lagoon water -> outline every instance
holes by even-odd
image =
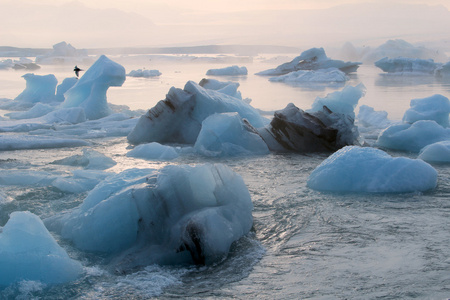
[[[91,139],[91,148],[112,158],[118,163],[107,172],[118,172],[131,168],[161,168],[168,164],[225,163],[242,176],[250,192],[254,206],[254,225],[251,233],[234,244],[227,259],[214,265],[201,267],[150,266],[124,274],[114,272],[104,267],[104,257],[79,251],[69,243],[54,235],[71,257],[82,262],[86,269],[85,275],[75,282],[47,287],[39,282],[24,281],[0,290],[0,299],[152,299],[194,298],[280,299],[448,299],[450,295],[450,165],[434,165],[439,175],[436,189],[423,193],[391,194],[369,194],[325,193],[312,190],[305,185],[308,175],[330,154],[271,154],[264,156],[237,158],[205,158],[197,156],[183,156],[171,162],[147,161],[125,156],[129,146],[125,137]],[[440,94],[450,98],[450,82],[430,76],[385,76],[374,65],[362,65],[346,84],[355,85],[362,82],[368,90],[358,104],[387,111],[390,120],[400,120],[411,99]],[[163,99],[171,86],[182,88],[188,79],[199,82],[210,68],[226,67],[230,64],[159,62],[154,60],[139,64],[111,57],[125,67],[127,72],[141,68],[161,70],[162,76],[151,78],[127,78],[123,86],[111,88],[108,92],[108,103],[127,105],[133,110],[147,110]],[[291,102],[303,109],[309,109],[315,98],[342,89],[343,85],[325,86],[292,86],[281,83],[268,82],[268,78],[252,74],[276,66],[281,62],[268,64],[257,58],[237,64],[248,67],[249,75],[232,77],[207,77],[239,82],[243,98],[251,98],[253,106],[271,115]],[[12,211],[31,211],[43,219],[78,206],[87,194],[64,193],[42,180],[41,182],[2,185],[0,193],[0,227],[6,223]],[[40,178],[66,175],[80,167],[51,164],[55,160],[81,153],[81,148],[52,149],[5,151],[0,152],[0,172],[4,175],[10,172],[31,172]],[[0,71],[0,98],[14,98],[26,87],[20,71]],[[44,66],[34,74],[55,74],[59,82],[73,75],[72,66]],[[376,137],[377,130],[360,131],[370,145]],[[416,158],[418,154],[395,152],[388,152],[394,156]]]

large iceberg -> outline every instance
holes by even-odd
[[[305,51],[299,56],[295,58],[290,62],[282,64],[274,69],[271,69],[259,72],[257,75],[261,75],[276,76],[283,75],[294,71],[305,70],[315,70],[332,68],[336,68],[340,70],[345,73],[355,72],[358,68],[361,63],[357,62],[346,62],[339,60],[334,60],[327,57],[323,48],[312,48]]]
[[[56,91],[56,96],[55,96],[57,101],[62,102],[65,100],[65,95],[64,97],[65,92],[69,90],[71,88],[77,83],[78,79],[77,77],[70,77],[64,79],[61,84],[58,85]]]
[[[432,59],[435,61],[446,61],[447,57],[442,51],[438,51],[434,49],[429,49],[422,46],[415,46],[403,40],[399,39],[389,40],[375,49],[367,51],[363,54],[362,60],[366,63],[372,63],[381,59],[385,57],[392,58],[399,57],[403,57],[417,59]]]
[[[105,56],[103,54],[85,73],[77,82],[77,83],[64,94],[66,100],[60,105],[63,107],[82,107],[85,111],[86,117],[89,119],[98,119],[107,116],[113,112],[108,105],[106,94],[109,87],[114,86],[122,86],[126,77],[124,67],[116,63]]]
[[[442,77],[446,78],[450,77],[450,62],[448,62],[443,65],[438,67],[435,71],[435,75],[438,77]]]
[[[242,178],[228,167],[220,164],[207,164],[194,166],[180,165],[170,165],[158,171],[149,169],[131,169],[109,177],[88,194],[81,206],[64,215],[56,216],[45,221],[49,228],[58,232],[65,238],[70,240],[80,249],[87,251],[101,252],[113,255],[111,263],[116,270],[120,269],[125,270],[140,266],[156,263],[165,264],[176,264],[185,263],[208,264],[219,261],[227,256],[231,244],[250,231],[252,224],[252,204],[248,190]]]
[[[236,65],[231,66],[223,68],[215,69],[209,69],[206,73],[206,75],[219,76],[228,76],[247,75],[248,71],[246,67],[240,67]]]
[[[354,124],[354,110],[359,100],[365,94],[365,87],[361,84],[355,87],[347,86],[341,91],[329,94],[324,98],[318,97],[313,104],[311,109],[307,111],[300,109],[290,102],[285,109],[274,112],[274,117],[269,125],[263,128],[259,128],[258,131],[268,146],[271,151],[285,151],[306,152],[335,151],[345,146],[350,145],[359,144],[359,132],[357,128]]]
[[[39,102],[48,103],[55,102],[55,92],[57,84],[57,79],[53,74],[45,75],[36,75],[32,73],[29,73],[22,76],[26,81],[26,87],[22,93],[17,96],[14,100],[17,101],[31,103],[35,103]]]
[[[231,112],[235,112],[239,113],[240,117],[247,119],[252,126],[257,127],[265,126],[266,122],[257,110],[242,100],[216,90],[207,89],[192,81],[188,81],[183,90],[173,87],[169,91],[165,100],[159,101],[156,106],[151,109],[144,115],[139,120],[136,126],[128,136],[128,141],[133,144],[152,142],[166,143],[168,142],[194,144],[200,131],[202,122],[209,116],[216,113]]]
[[[307,186],[313,189],[322,191],[345,192],[396,193],[403,192],[425,191],[435,188],[437,184],[437,171],[428,164],[421,160],[410,159],[403,157],[393,157],[381,150],[375,148],[350,146],[342,149],[333,154],[320,164],[310,175],[307,182]]]
[[[392,125],[381,132],[375,144],[379,147],[395,150],[411,152],[419,152],[424,147],[430,144],[450,139],[450,129],[443,127],[434,121],[430,120],[423,120],[410,124],[398,124]]]
[[[255,128],[249,124],[247,120],[241,118],[238,113],[224,113],[211,115],[202,122],[202,127],[194,146],[197,153],[208,156],[228,156],[251,155],[257,155],[268,154],[269,150],[266,144],[260,136]]]
[[[24,280],[29,280],[40,281],[45,284],[56,284],[63,283],[75,280],[84,273],[82,265],[78,262],[70,258],[64,249],[60,247],[48,231],[39,217],[29,212],[13,212],[10,216],[9,220],[4,227],[0,229],[0,286],[6,286]]]
[[[385,57],[375,62],[375,66],[388,73],[405,74],[434,74],[435,70],[441,65],[436,63],[431,59],[417,59],[401,57],[391,58]]]
[[[92,59],[88,55],[86,50],[78,50],[70,44],[63,41],[54,45],[53,44],[53,49],[49,54],[41,55],[36,57],[36,63],[45,64],[68,64],[68,63],[72,64],[81,63],[88,64],[92,63]]]

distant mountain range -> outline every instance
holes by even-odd
[[[102,54],[111,55],[117,55],[126,54],[130,55],[135,54],[227,54],[231,54],[247,56],[251,56],[263,53],[268,54],[297,53],[301,52],[300,48],[284,46],[264,45],[205,45],[203,46],[179,47],[127,47],[105,48],[99,48],[85,49],[89,55],[98,55]],[[0,46],[0,57],[33,57],[48,54],[54,50],[51,48],[23,48],[7,46]]]
[[[424,41],[449,47],[448,40],[450,33],[450,11],[442,5],[383,3],[376,2],[341,5],[326,9],[304,10],[262,10],[203,14],[199,12],[185,12],[169,8],[144,15],[108,8],[94,9],[76,1],[60,5],[47,5],[22,0],[0,1],[0,10],[2,14],[0,21],[0,43],[10,46],[29,47],[49,47],[61,41],[66,41],[78,48],[115,48],[130,49],[158,47],[158,51],[176,51],[172,49],[159,47],[163,45],[180,47],[206,45],[281,45],[301,48],[337,46],[349,41],[357,45],[378,45],[389,39],[403,39],[415,43]],[[202,46],[204,51],[212,51],[213,46]],[[182,52],[193,50],[185,48]]]

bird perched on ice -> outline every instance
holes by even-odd
[[[78,65],[76,65],[74,69],[75,75],[76,73],[77,79],[79,76],[79,72],[82,71],[84,71],[76,66]]]

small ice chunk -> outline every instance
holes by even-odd
[[[31,280],[40,281],[46,284],[56,284],[63,283],[75,280],[83,273],[83,268],[80,263],[70,258],[64,249],[60,247],[48,231],[39,217],[29,212],[13,212],[10,216],[9,220],[0,232],[0,286],[7,286],[13,283],[25,280]]]
[[[313,189],[322,191],[345,192],[395,193],[404,192],[426,191],[435,188],[437,184],[437,172],[433,167],[421,160],[402,157],[393,158],[382,150],[366,147],[348,146],[336,152],[320,164],[310,175],[307,182],[308,187]]]
[[[450,129],[447,129],[438,124],[434,121],[428,120],[422,120],[411,124],[400,124],[392,125],[381,132],[376,143],[377,146],[389,149],[412,152],[419,152],[424,147],[433,143],[450,139]]]
[[[419,154],[418,158],[430,163],[450,163],[450,141],[446,140],[428,145],[422,149],[419,153]]]
[[[249,124],[245,119],[241,119],[238,113],[224,113],[211,115],[202,122],[202,127],[194,147],[197,153],[208,156],[227,156],[250,155],[259,155],[268,154],[269,150],[265,142],[259,135],[256,129]]]
[[[434,120],[440,125],[444,127],[449,127],[450,102],[448,98],[442,95],[437,94],[426,98],[416,99],[411,100],[410,104],[410,108],[406,111],[403,117],[403,122],[409,123],[413,123],[420,120]]]
[[[206,73],[206,75],[219,76],[230,76],[243,75],[247,75],[248,71],[246,67],[240,67],[236,65],[235,65],[227,67],[216,69],[209,69]]]
[[[140,158],[150,160],[164,160],[166,161],[175,159],[179,156],[178,152],[172,147],[160,144],[156,142],[151,143],[138,145],[132,150],[128,152],[126,156],[131,157]]]
[[[139,69],[137,70],[133,70],[126,76],[135,77],[147,77],[145,78],[152,77],[156,77],[161,75],[162,73],[158,70],[146,70]]]
[[[5,114],[5,116],[7,116],[11,119],[17,119],[15,120],[26,119],[31,119],[40,117],[45,115],[51,112],[55,109],[55,107],[50,105],[38,102],[32,108],[27,111],[17,112],[13,112]]]
[[[365,127],[384,128],[388,127],[390,123],[390,122],[387,117],[388,117],[388,113],[385,111],[375,111],[374,108],[370,107],[366,105],[361,105],[359,108],[359,112],[357,116],[359,123],[360,124]]]
[[[328,94],[323,98],[317,97],[313,103],[311,109],[307,112],[315,112],[322,111],[324,106],[328,107],[332,112],[337,113],[343,114],[347,115],[353,119],[355,119],[355,115],[354,110],[356,107],[360,98],[364,96],[366,89],[364,85],[361,83],[354,87],[352,86],[347,86],[340,91],[338,91]]]

